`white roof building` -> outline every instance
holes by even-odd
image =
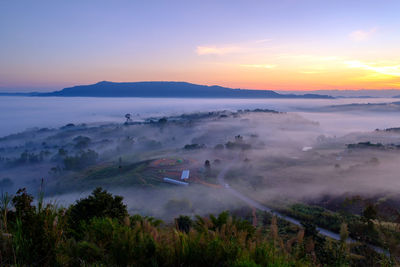
[[[188,170],[183,170],[182,172],[181,179],[184,180],[188,179],[189,177],[190,171]]]
[[[186,186],[190,184],[189,183],[180,181],[165,177],[164,179],[163,177],[164,182],[171,183],[177,185],[182,185]]]

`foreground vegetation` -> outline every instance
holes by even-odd
[[[174,224],[167,224],[153,218],[137,215],[129,216],[122,197],[112,195],[98,187],[86,198],[79,200],[68,208],[59,208],[54,203],[44,205],[42,193],[34,206],[32,196],[22,189],[14,196],[3,195],[1,203],[0,242],[0,266],[188,266],[367,266],[391,266],[395,263],[383,256],[374,253],[367,248],[354,250],[355,245],[348,245],[345,241],[348,236],[346,225],[341,225],[341,242],[326,240],[318,235],[313,225],[307,225],[294,231],[292,235],[281,235],[280,223],[275,217],[267,218],[263,227],[253,227],[249,221],[230,216],[227,211],[215,216],[191,218],[187,216],[176,217]]]

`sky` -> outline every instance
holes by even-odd
[[[104,80],[119,82],[148,81],[186,81],[200,84],[228,86],[234,88],[284,90],[361,89],[400,89],[400,0],[394,0],[240,0],[183,0],[147,1],[99,0],[28,0],[0,0],[0,91],[22,92],[27,91],[49,91],[80,84],[89,84]]]

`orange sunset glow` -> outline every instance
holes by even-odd
[[[363,89],[400,89],[400,40],[397,2],[385,5],[370,1],[362,3],[342,1],[328,4],[317,1],[288,1],[278,2],[269,1],[252,5],[206,1],[202,4],[174,1],[154,6],[146,3],[128,3],[123,10],[117,5],[106,3],[94,7],[88,3],[71,2],[58,5],[50,1],[41,8],[33,4],[3,4],[3,10],[7,11],[1,17],[2,41],[0,45],[0,90],[26,91],[32,88],[43,91],[81,84],[89,84],[104,80],[119,82],[150,81],[185,81],[199,84],[228,86],[234,88],[284,90]],[[70,21],[67,14],[71,14],[75,20]]]

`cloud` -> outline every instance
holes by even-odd
[[[335,56],[323,56],[319,55],[301,54],[294,54],[282,53],[284,54],[280,54],[276,57],[284,59],[307,60],[310,61],[336,61],[341,60],[341,57]]]
[[[356,68],[368,70],[373,71],[377,73],[392,76],[396,76],[400,77],[400,64],[396,65],[391,65],[387,66],[377,65],[377,63],[367,63],[359,61],[346,61],[345,63],[348,67],[352,68]]]
[[[239,65],[242,67],[253,68],[260,68],[271,69],[276,67],[276,65],[264,64],[243,64]]]
[[[262,43],[269,42],[273,39],[262,39],[254,41],[254,43],[258,44]]]
[[[262,51],[269,48],[264,44],[271,41],[271,39],[260,39],[246,42],[236,43],[217,45],[202,45],[196,47],[196,53],[199,55],[223,55],[237,53],[253,53],[258,51]]]
[[[322,73],[322,71],[300,71],[301,74],[318,74]]]
[[[374,27],[369,30],[365,31],[366,30],[358,30],[354,31],[349,34],[349,38],[354,41],[359,42],[368,40],[377,30],[377,27]]]
[[[227,54],[236,53],[242,50],[242,48],[238,46],[223,46],[219,47],[215,46],[197,46],[196,51],[197,54],[200,55],[222,55]]]

